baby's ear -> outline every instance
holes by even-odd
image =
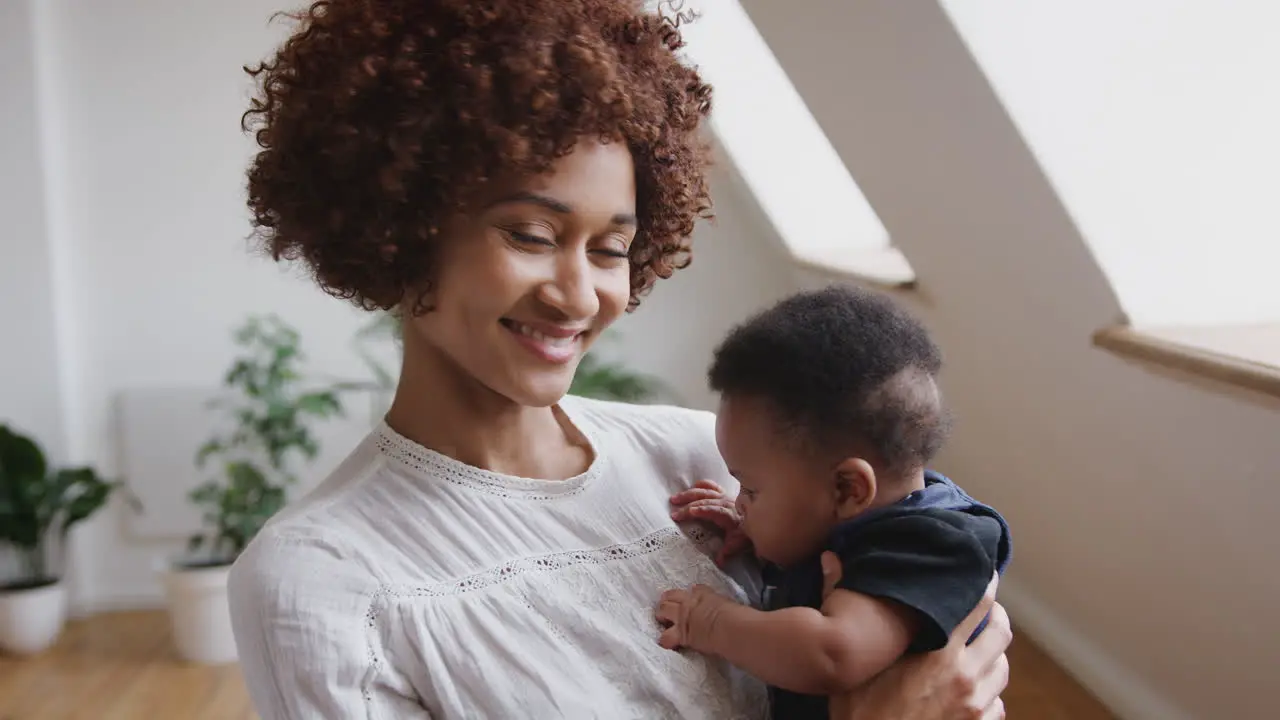
[[[837,515],[840,520],[848,519],[858,514],[872,505],[877,494],[877,479],[874,469],[870,463],[860,457],[849,457],[839,462],[834,469],[835,479],[835,506]]]

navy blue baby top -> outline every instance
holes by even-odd
[[[839,556],[844,571],[836,587],[876,597],[890,599],[918,611],[922,623],[907,652],[926,652],[944,647],[952,631],[978,604],[995,571],[1003,574],[1011,558],[1011,539],[1007,523],[994,509],[973,499],[946,476],[927,470],[924,488],[892,505],[872,510],[835,527],[827,547]],[[763,605],[768,610],[799,606],[819,608],[822,602],[822,575],[819,555],[786,569],[767,567],[764,574],[766,588]],[[779,720],[827,719],[827,698],[770,688],[772,717]],[[985,618],[974,637],[986,626]]]

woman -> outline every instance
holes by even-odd
[[[762,685],[723,663],[658,648],[653,606],[662,589],[702,583],[744,600],[759,588],[749,567],[720,571],[711,560],[717,540],[706,529],[672,523],[668,497],[703,477],[733,486],[716,451],[711,414],[675,408],[629,406],[565,397],[577,363],[596,338],[658,280],[686,263],[694,221],[710,210],[705,174],[709,154],[698,128],[709,110],[710,88],[675,56],[681,40],[674,25],[630,0],[336,0],[313,4],[275,57],[254,70],[262,89],[246,118],[262,148],[249,173],[249,201],[262,242],[278,258],[303,259],[325,291],[368,308],[399,309],[404,319],[404,365],[387,418],[320,487],[272,520],[233,567],[230,591],[237,642],[253,702],[264,720],[323,717],[760,718],[767,714]],[[975,643],[904,662],[843,703],[842,716],[866,719],[1000,717],[1009,623],[997,606],[992,627]]]

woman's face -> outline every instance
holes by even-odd
[[[406,329],[406,364],[421,361],[441,364],[497,394],[524,406],[547,406],[559,401],[568,390],[579,360],[599,334],[625,311],[630,297],[629,248],[636,232],[634,163],[625,144],[584,143],[554,164],[549,173],[502,184],[473,205],[468,215],[443,228],[433,287],[426,299],[430,310],[409,320]]]

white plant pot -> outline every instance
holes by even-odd
[[[172,628],[173,637],[179,657],[189,662],[210,665],[233,663],[237,657],[228,603],[227,582],[230,566],[219,566],[208,568],[171,568],[164,573],[163,579]]]
[[[64,626],[67,603],[65,587],[61,580],[53,584],[29,589],[0,591],[0,649],[10,654],[27,655],[39,653],[51,647],[57,640]]]

